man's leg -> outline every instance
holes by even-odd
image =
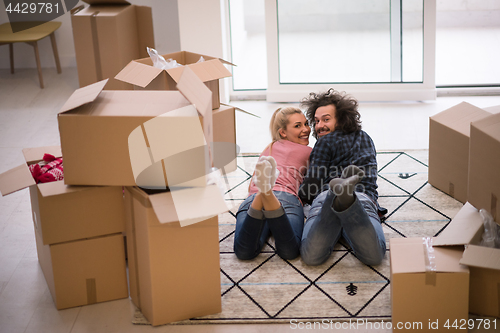
[[[343,236],[352,248],[354,253],[359,260],[368,265],[376,265],[380,264],[385,255],[386,249],[386,243],[385,238],[380,220],[378,216],[377,209],[372,200],[365,193],[355,192],[355,201],[350,207],[340,212],[334,210],[335,215],[340,219],[343,231]]]
[[[330,190],[321,192],[313,202],[303,231],[301,247],[300,251],[302,259],[307,265],[320,265],[328,259],[334,247],[341,235],[342,227],[339,218],[336,217],[332,209],[333,200],[335,196]]]
[[[379,265],[385,254],[386,247],[385,238],[375,203],[367,196],[363,193],[354,191],[356,185],[364,176],[364,171],[353,165],[351,165],[343,171],[342,178],[337,178],[330,181],[330,190],[336,195],[333,200],[332,209],[335,215],[340,218],[344,237],[351,247],[355,255],[364,263],[370,265]]]

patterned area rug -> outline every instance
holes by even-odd
[[[258,158],[257,153],[238,156],[238,169],[227,175],[228,190],[225,198],[234,206],[230,212],[220,215],[219,220],[222,310],[219,314],[186,320],[175,324],[242,323],[283,323],[292,320],[302,321],[323,320],[342,321],[352,319],[363,319],[369,321],[391,320],[389,249],[383,263],[377,266],[367,266],[356,259],[346,242],[341,239],[328,261],[320,266],[313,267],[305,265],[300,258],[292,260],[283,260],[275,252],[272,236],[257,259],[249,261],[238,261],[233,251],[235,216],[238,207],[246,197],[250,178]],[[444,229],[463,205],[427,183],[427,168],[428,151],[377,152],[379,172],[378,187],[380,205],[389,209],[382,226],[389,246],[389,238],[435,236]],[[138,310],[133,319],[133,324],[149,324]]]

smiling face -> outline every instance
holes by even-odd
[[[314,116],[315,122],[315,129],[318,139],[329,133],[335,131],[337,121],[336,120],[336,107],[331,104],[330,105],[322,106],[317,108]]]
[[[304,145],[309,145],[309,137],[311,130],[307,120],[303,113],[293,113],[288,118],[288,122],[285,128],[280,129],[279,133],[282,139],[286,139],[286,140]]]

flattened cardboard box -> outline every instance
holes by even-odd
[[[165,174],[169,178],[169,172],[164,168],[177,166],[182,168],[176,172],[185,174],[188,178],[206,171],[208,164],[211,168],[211,160],[205,155],[205,162],[188,163],[180,160],[185,152],[191,149],[195,152],[198,147],[203,147],[213,142],[212,110],[210,104],[210,92],[188,67],[178,83],[180,91],[101,91],[105,81],[79,89],[72,95],[63,108],[58,118],[62,149],[65,159],[65,183],[75,185],[114,185],[135,186],[140,169],[149,166],[132,164],[158,164],[161,178]],[[203,119],[201,138],[192,126],[200,126],[200,115]],[[172,157],[175,161],[175,154],[181,163],[172,163],[163,158]],[[136,139],[143,142],[142,146],[130,145]],[[189,125],[193,120],[193,109],[197,117],[196,124]],[[163,186],[171,181],[163,179]],[[138,157],[132,158],[132,153]]]
[[[212,92],[212,106],[215,110],[220,107],[219,79],[231,76],[231,72],[223,64],[234,65],[222,59],[200,54],[184,51],[162,55],[166,59],[172,59],[185,66],[163,70],[153,66],[153,62],[150,57],[139,59],[132,61],[115,76],[116,79],[134,85],[134,89],[161,90],[176,90],[176,84],[179,80],[185,67],[190,67]],[[198,62],[202,56],[204,61]]]
[[[500,113],[499,113],[474,122],[471,125],[469,177],[469,190],[468,195],[470,203],[478,209],[484,209],[490,213],[496,222],[500,222]]]
[[[500,317],[500,249],[477,246],[481,241],[484,230],[484,222],[479,212],[474,206],[467,202],[438,237],[434,238],[434,247],[455,246],[466,247],[462,257],[460,263],[469,267],[470,273],[469,302],[469,312],[480,315]]]
[[[227,210],[217,188],[213,187],[187,189],[188,197],[197,198],[199,193],[206,191],[205,204],[198,200],[185,200],[192,215],[198,217],[201,222],[181,227],[178,221],[181,213],[173,203],[173,193],[166,192],[148,195],[141,189],[134,187],[125,187],[127,239],[130,291],[132,300],[153,326],[221,312],[221,298],[218,219],[217,215]]]
[[[50,245],[44,245],[39,231],[35,228],[36,243],[39,262],[43,272],[51,294],[57,309],[62,309],[118,299],[127,298],[128,294],[124,242],[122,233],[81,240]]]
[[[429,322],[438,322],[441,329],[447,320],[452,324],[454,320],[468,319],[469,271],[466,266],[458,264],[462,254],[462,248],[447,248],[433,247],[433,253],[435,257],[433,260],[435,272],[428,270],[429,264],[428,254],[422,238],[404,238],[398,239],[390,238],[392,325],[394,331],[398,331],[398,323],[422,323],[423,327],[413,327],[409,330],[403,329],[405,331],[429,331]]]
[[[43,147],[23,149],[25,163],[0,175],[0,191],[4,195],[29,187],[30,192],[33,220],[38,230],[43,244],[52,244],[116,233],[125,231],[123,191],[121,187],[91,187],[87,186],[81,187],[64,185],[64,181],[36,184],[27,166],[42,161],[44,153],[52,154],[57,157],[61,157],[61,150],[59,146]]]
[[[79,81],[81,87],[109,78],[110,80],[105,88],[111,90],[129,90],[133,89],[132,85],[114,79],[115,75],[132,60],[147,56],[146,46],[154,48],[154,38],[151,7],[132,5],[125,1],[94,1],[88,0],[89,6],[79,11],[73,11],[71,16]]]
[[[464,204],[467,200],[468,172],[469,154],[470,123],[488,116],[490,113],[465,102],[463,102],[457,105],[430,117],[429,144],[429,159],[428,180],[430,184],[453,197]]]

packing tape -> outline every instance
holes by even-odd
[[[455,192],[454,194],[455,189],[454,188],[454,184],[451,182],[449,182],[449,192],[450,196],[455,197]]]
[[[96,288],[96,283],[95,278],[89,278],[91,279],[86,279],[87,297],[87,304],[93,304],[97,303]]]
[[[97,82],[103,80],[101,60],[100,57],[100,53],[98,37],[97,26],[97,16],[99,13],[99,11],[97,11],[91,15],[91,30],[94,52],[94,57],[96,69]]]
[[[493,218],[494,221],[497,221],[497,199],[496,195],[492,193],[491,196],[491,214]]]
[[[435,257],[435,253],[432,244],[432,237],[423,237],[424,256],[426,269],[426,274],[425,281],[426,285],[430,285],[435,286],[436,284],[436,270],[437,272]]]

